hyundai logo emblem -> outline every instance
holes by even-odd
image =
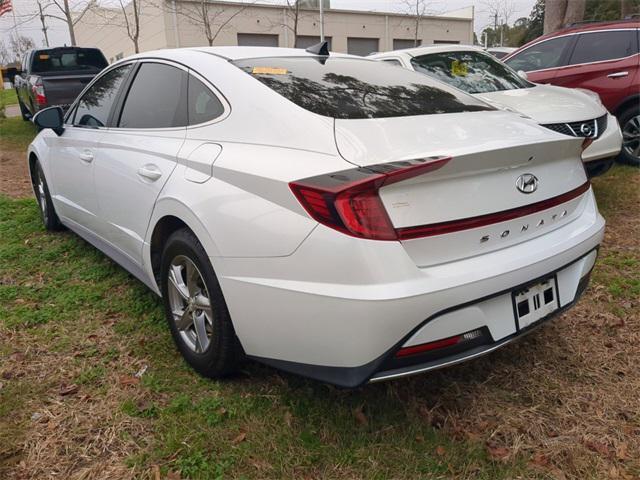
[[[580,131],[585,137],[589,137],[591,136],[593,132],[592,128],[589,124],[585,123],[583,123],[580,127]]]
[[[525,194],[529,194],[535,192],[538,187],[538,180],[536,176],[530,173],[526,173],[519,176],[516,181],[516,186],[519,191]]]

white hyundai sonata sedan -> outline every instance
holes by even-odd
[[[556,86],[535,84],[528,81],[524,72],[518,73],[480,48],[462,45],[431,45],[377,54],[370,57],[426,74],[475,96],[497,107],[521,113],[532,118],[545,127],[561,134],[582,138],[588,145],[581,156],[591,177],[607,172],[622,148],[622,134],[616,118],[607,111],[596,93],[582,89],[570,89]]]
[[[68,227],[112,258],[163,298],[170,330],[183,357],[198,373],[215,378],[234,371],[244,356],[287,371],[346,387],[427,371],[480,356],[509,343],[574,304],[586,287],[605,228],[581,161],[582,139],[559,135],[513,113],[499,110],[469,95],[417,73],[359,57],[279,48],[224,47],[179,49],[144,53],[113,64],[91,82],[64,116],[59,108],[44,110],[34,118],[41,131],[28,149],[29,168],[46,229]]]

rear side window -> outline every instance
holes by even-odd
[[[224,111],[224,107],[213,92],[208,88],[199,80],[193,76],[189,74],[188,87],[188,109],[189,125],[195,125],[210,121],[220,116]]]
[[[34,52],[32,63],[32,73],[82,71],[93,72],[100,71],[108,65],[107,60],[99,49],[76,48],[71,49],[63,49],[41,50]]]
[[[561,61],[563,53],[572,38],[571,36],[565,36],[548,40],[532,46],[506,60],[506,64],[514,70],[533,71],[561,66]]]
[[[131,64],[118,67],[108,72],[96,81],[82,97],[79,101],[75,110],[73,125],[77,126],[92,127],[104,127],[106,124],[117,93],[124,80],[131,69]]]
[[[571,57],[570,64],[577,64],[595,62],[621,58],[633,55],[638,52],[636,34],[636,30],[625,30],[623,31],[609,31],[593,33],[587,33],[579,35],[573,53]]]
[[[181,127],[187,125],[187,73],[179,68],[159,63],[143,63],[137,73],[131,86],[123,107],[118,126],[122,128],[160,128]]]
[[[257,58],[233,62],[237,67],[297,105],[314,113],[334,118],[347,119],[378,118],[488,110],[493,110],[488,105],[464,93],[416,72],[371,60],[335,57],[321,60],[315,57],[277,57],[273,58]]]

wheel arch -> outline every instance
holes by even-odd
[[[619,117],[628,107],[635,105],[640,105],[640,94],[633,94],[622,101],[617,107],[614,112],[615,117]]]
[[[218,255],[218,250],[208,231],[186,205],[175,199],[162,199],[157,204],[152,217],[148,231],[144,255],[146,261],[148,276],[153,279],[160,292],[160,278],[161,256],[164,245],[171,234],[180,229],[187,228],[194,234],[203,247],[210,258]]]

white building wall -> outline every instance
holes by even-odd
[[[347,52],[348,37],[378,39],[378,51],[393,50],[393,39],[413,40],[414,36],[415,17],[405,15],[336,10],[325,11],[324,34],[332,38],[332,51]],[[237,45],[238,33],[251,34],[278,34],[278,46],[294,46],[293,17],[290,11],[278,6],[223,3],[213,3],[210,9],[214,27],[223,23],[235,14],[234,18],[222,29],[214,41],[214,45]],[[143,4],[140,31],[140,51],[158,49],[209,45],[202,26],[180,13],[184,9],[193,9],[199,2],[179,1],[175,10],[169,2],[155,6]],[[100,47],[111,62],[121,55],[126,56],[134,53],[133,42],[127,37],[121,10],[101,9],[96,12],[89,13],[76,25],[76,36],[80,45]],[[423,45],[439,42],[473,43],[473,18],[435,16],[421,18],[418,37]],[[320,30],[319,12],[312,10],[300,10],[298,35],[319,36]]]

